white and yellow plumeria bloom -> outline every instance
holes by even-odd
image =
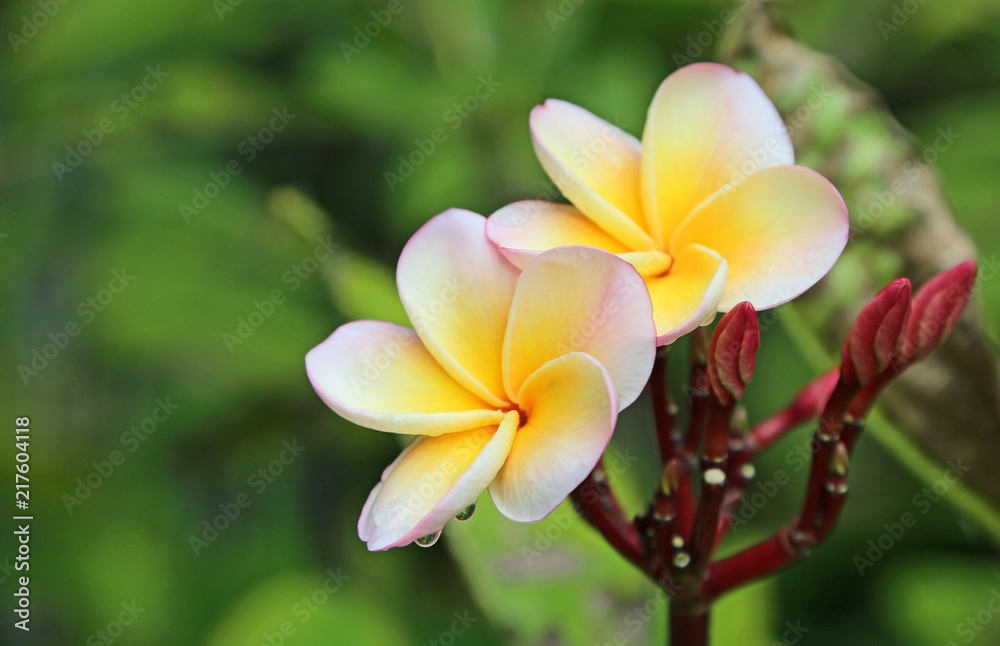
[[[517,202],[490,216],[487,233],[509,259],[522,268],[540,251],[563,245],[589,245],[615,253],[632,263],[643,276],[652,298],[659,345],[668,343],[744,300],[761,310],[786,302],[809,288],[828,272],[846,245],[849,228],[846,206],[835,188],[818,173],[795,164],[790,138],[774,106],[751,77],[723,65],[702,63],[680,69],[662,82],[649,109],[642,141],[573,104],[551,99],[533,110],[530,121],[535,150],[544,168],[573,206],[537,201]]]
[[[357,529],[370,550],[384,550],[436,533],[488,488],[498,510],[515,521],[539,521],[556,507],[593,469],[611,437],[619,410],[636,400],[651,372],[656,346],[651,302],[642,280],[632,265],[608,253],[588,247],[569,246],[539,254],[520,271],[508,262],[485,236],[486,218],[464,210],[451,210],[434,217],[409,240],[397,265],[397,282],[401,299],[415,330],[385,322],[357,321],[343,325],[306,356],[306,370],[317,393],[336,413],[357,424],[382,431],[418,436],[386,470],[364,506]]]

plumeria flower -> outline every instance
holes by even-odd
[[[570,103],[550,99],[532,111],[530,122],[534,147],[544,169],[573,206],[531,200],[511,204],[489,217],[488,235],[514,264],[523,268],[542,250],[565,245],[589,245],[612,252],[632,263],[644,278],[653,302],[659,345],[668,343],[746,300],[758,310],[774,307],[806,291],[830,270],[846,244],[849,228],[846,207],[836,189],[818,173],[795,164],[791,141],[775,107],[751,77],[723,65],[703,63],[680,68],[662,83],[650,106],[641,143],[623,130]]]
[[[640,276],[628,262],[591,247],[567,246],[537,255],[521,272],[508,262],[485,236],[485,217],[463,210],[449,210],[433,218],[412,237],[402,252],[396,271],[401,300],[415,329],[376,320],[346,323],[306,355],[306,369],[316,392],[334,411],[354,423],[377,430],[418,436],[384,472],[364,506],[357,530],[372,551],[413,543],[429,544],[449,520],[464,513],[487,487],[498,510],[514,521],[535,522],[550,513],[593,469],[610,439],[619,411],[638,397],[651,372],[656,346],[651,302]]]

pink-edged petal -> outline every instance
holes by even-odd
[[[561,246],[578,245],[595,247],[617,254],[629,252],[627,247],[600,228],[573,206],[542,201],[521,201],[503,207],[488,218],[486,231],[489,238],[513,264],[522,269],[540,252]]]
[[[637,398],[651,373],[655,352],[655,329],[648,292],[640,276],[629,263],[611,254],[594,248],[570,246],[557,248],[538,255],[521,274],[512,304],[503,350],[504,385],[509,397],[516,397],[526,379],[547,362],[572,352],[585,352],[600,362],[610,374],[619,398],[619,408],[625,408]]]
[[[519,273],[486,237],[484,216],[460,209],[452,209],[430,219],[410,240],[404,248],[397,265],[397,282],[401,299],[412,323],[429,351],[449,374],[476,395],[497,407],[505,404],[501,373],[501,353],[508,312]]]
[[[518,425],[518,414],[510,411],[498,428],[482,428],[435,437],[423,437],[415,439],[384,472],[381,480],[372,491],[364,506],[358,525],[359,537],[368,544],[369,550],[374,551],[405,545],[418,538],[432,534],[442,529],[446,523],[475,501],[494,478],[508,456]]]
[[[617,398],[611,377],[599,362],[587,354],[571,353],[547,363],[526,380],[519,394],[520,405],[528,420],[518,431],[506,461],[489,488],[491,497],[500,512],[514,521],[533,522],[542,519],[564,500],[584,479],[596,464],[611,438],[618,415]]]
[[[643,148],[641,185],[649,231],[661,246],[670,240],[672,232],[692,209],[724,186],[765,168],[794,163],[794,154],[790,139],[778,112],[753,78],[726,66],[712,63],[696,63],[674,72],[661,84],[650,106],[642,141]]]
[[[748,301],[759,311],[788,301],[810,288],[831,269],[845,247],[849,232],[848,214],[842,198],[830,182],[816,172],[802,166],[781,166],[760,171],[733,188],[723,191],[704,204],[678,227],[670,243],[671,251],[699,242],[717,252],[730,264],[726,289],[719,306],[720,311],[727,311],[741,301]]]
[[[713,319],[726,287],[728,268],[726,260],[713,250],[697,244],[692,244],[683,249],[682,253],[677,257],[666,275],[645,279],[652,300],[657,333],[657,344],[666,345]]]
[[[550,99],[531,112],[530,123],[535,151],[544,169],[568,199],[603,230],[633,250],[650,250],[656,247],[645,229],[639,185],[641,145],[634,137],[582,108],[567,102]]]
[[[355,321],[342,326],[305,356],[306,369],[313,387],[327,405],[344,418],[359,425],[382,431],[433,436],[498,424],[503,418],[503,413],[494,409],[454,380],[432,357],[414,331],[391,323],[376,321]]]

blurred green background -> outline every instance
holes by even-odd
[[[500,521],[487,499],[469,524],[450,524],[438,546],[369,554],[356,535],[356,521],[368,492],[401,447],[398,438],[354,427],[330,412],[308,386],[303,355],[342,322],[361,317],[401,320],[392,274],[402,244],[427,218],[454,205],[483,213],[547,190],[547,179],[531,151],[527,113],[548,96],[575,102],[639,135],[653,91],[681,59],[712,60],[720,15],[745,3],[445,0],[345,2],[301,0],[20,0],[4,4],[0,157],[0,225],[5,425],[24,414],[31,417],[32,632],[12,628],[14,542],[8,513],[0,521],[0,642],[7,644],[204,644],[215,646],[346,644],[662,644],[663,599],[564,507],[538,526]],[[867,644],[911,646],[1000,642],[997,563],[991,543],[947,502],[923,503],[924,486],[871,438],[863,439],[852,472],[853,497],[835,537],[798,568],[726,598],[715,613],[716,644]],[[927,146],[946,127],[961,136],[936,162],[957,215],[988,259],[1000,250],[995,213],[1000,200],[1000,12],[994,1],[802,0],[780,7],[803,43],[834,55],[883,94],[891,111]],[[782,325],[768,325],[748,403],[752,420],[774,410],[812,374]],[[794,451],[809,438],[804,428],[757,466],[762,483],[782,470],[792,477],[733,538],[729,550],[763,536],[791,516],[802,486]],[[646,399],[624,413],[616,439],[623,497],[637,505],[654,479]],[[984,281],[982,292],[990,338],[998,339],[1000,283]],[[0,450],[4,508],[13,489],[13,447]],[[908,511],[918,520],[900,539],[881,537]],[[859,575],[857,561],[882,539],[883,553]],[[846,196],[852,210],[869,205],[872,195]],[[425,142],[440,127],[444,141]]]

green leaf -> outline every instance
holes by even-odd
[[[220,620],[207,642],[208,646],[258,646],[272,636],[272,643],[293,643],[297,646],[327,646],[331,644],[401,644],[410,643],[406,635],[386,612],[386,608],[352,586],[353,581],[340,582],[329,575],[302,572],[278,576],[249,591],[233,605]]]
[[[955,646],[968,643],[993,644],[1000,642],[1000,621],[995,621],[1000,609],[1000,582],[995,563],[985,559],[963,558],[934,553],[924,553],[894,560],[876,584],[877,615],[885,627],[902,643],[912,646]]]
[[[495,624],[514,633],[516,644],[535,644],[554,638],[565,644],[665,643],[668,595],[623,558],[565,502],[539,523],[519,524],[502,517],[484,493],[470,522],[451,522],[444,530],[447,543],[462,568],[478,601]],[[770,632],[775,594],[772,581],[765,581],[737,592],[719,601],[714,612],[713,627],[718,644],[738,643],[753,646],[770,646],[774,638]]]

